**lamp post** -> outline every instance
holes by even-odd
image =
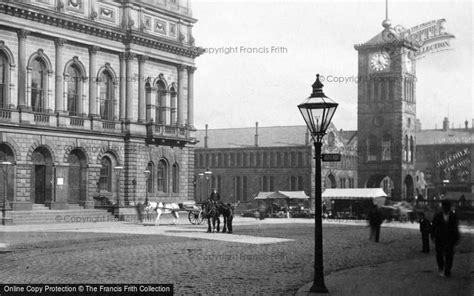
[[[334,114],[338,104],[329,98],[325,96],[322,89],[323,85],[319,79],[319,74],[317,74],[315,83],[312,85],[313,91],[311,95],[302,103],[297,105],[304,119],[313,139],[315,152],[315,248],[314,277],[313,284],[310,290],[312,292],[327,293],[328,291],[324,283],[323,262],[322,227],[322,206],[321,202],[322,198],[321,181],[321,154],[322,140]]]
[[[2,225],[7,225],[6,212],[7,203],[8,183],[8,169],[11,164],[12,166],[12,163],[7,161],[3,161],[2,163],[1,161],[2,168],[4,175],[4,183],[5,181],[4,188],[4,195],[2,211]]]
[[[204,175],[205,174],[201,172],[201,173],[198,174],[200,183],[200,188],[199,186],[200,194],[200,202],[202,202],[202,193],[203,189],[202,187]]]
[[[212,170],[211,172],[209,168],[208,167],[204,173],[206,180],[206,196],[208,199],[209,195],[210,188],[210,184],[209,180],[212,174]]]
[[[146,194],[145,204],[148,204],[148,187],[149,177],[151,173],[151,171],[149,170],[145,170],[144,173],[145,178],[146,182],[146,186],[145,190]]]
[[[117,206],[120,206],[120,176],[123,169],[123,166],[115,166],[114,169],[115,175],[116,173],[117,181]]]

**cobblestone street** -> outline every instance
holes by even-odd
[[[102,233],[69,231],[53,232],[5,232],[1,240],[11,245],[9,252],[0,253],[0,278],[3,283],[173,283],[175,295],[292,295],[302,286],[313,280],[314,227],[311,223],[271,224],[248,219],[249,223],[235,224],[235,236],[244,235],[258,237],[290,239],[283,242],[256,244],[165,235],[163,228],[172,234],[181,232],[202,233],[206,226],[179,225],[175,226],[148,226],[116,223],[115,228],[126,229],[128,233]],[[381,243],[368,242],[368,229],[364,226],[353,226],[324,224],[324,263],[326,274],[349,268],[427,256],[420,253],[420,243],[419,230],[384,227],[381,234]],[[465,234],[457,252],[463,253],[472,252],[473,237]],[[153,234],[134,234],[144,230]],[[211,236],[224,236],[228,234],[205,234]],[[433,259],[433,269],[435,269],[434,254]]]

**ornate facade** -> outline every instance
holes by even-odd
[[[193,198],[194,136],[193,110],[194,98],[193,91],[194,59],[204,51],[193,44],[192,27],[195,22],[187,0],[133,1],[34,0],[14,1],[3,0],[0,4],[0,159],[11,163],[2,182],[2,190],[6,187],[8,204],[14,210],[29,210],[36,204],[43,204],[53,209],[66,209],[74,203],[89,208],[101,201],[123,207],[144,199],[146,195],[153,200],[178,201]],[[147,180],[144,173],[145,169],[151,171]]]

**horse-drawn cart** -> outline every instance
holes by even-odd
[[[193,204],[184,204],[183,202],[182,206],[182,210],[183,210],[188,212],[188,219],[191,224],[195,225],[199,225],[203,223],[204,221],[202,213],[202,209],[199,205]]]

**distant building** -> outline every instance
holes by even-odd
[[[417,183],[424,180],[417,188],[418,194],[422,194],[426,198],[431,199],[435,196],[449,192],[463,192],[470,193],[474,192],[474,127],[469,128],[467,120],[464,128],[452,129],[449,128],[449,122],[446,117],[443,122],[443,129],[427,130],[422,130],[417,133],[416,162],[416,168],[418,172]],[[426,185],[422,188],[423,183]]]
[[[195,197],[197,201],[207,198],[213,188],[217,189],[223,200],[230,202],[250,202],[260,191],[295,190],[304,190],[309,196],[314,197],[314,175],[313,146],[305,126],[288,126],[260,127],[253,128],[213,129],[197,131],[198,142],[195,152]],[[443,130],[416,130],[417,145],[414,160],[415,169],[413,195],[407,196],[406,200],[413,200],[421,195],[425,199],[448,192],[474,192],[474,128],[469,128],[467,122],[464,129],[450,129],[446,118]],[[358,131],[337,131],[332,124],[324,139],[323,153],[337,152],[342,154],[342,162],[322,162],[322,188],[358,188],[356,182],[358,173],[357,160]],[[200,178],[199,173],[204,173],[208,168],[212,173],[207,180],[204,174]],[[382,182],[379,187],[387,190]]]
[[[258,127],[258,123],[255,128],[211,129],[199,130],[196,134],[199,141],[195,151],[195,168],[196,200],[206,199],[212,188],[217,189],[223,201],[249,203],[261,191],[275,191],[279,190],[290,191],[303,190],[314,199],[314,151],[311,138],[305,126]],[[324,140],[323,153],[342,153],[342,158],[340,162],[322,162],[322,182],[323,188],[354,188],[357,177],[357,144],[355,132],[347,132],[335,130],[335,125],[331,125]],[[198,176],[208,168],[212,173],[207,181],[205,175]]]

